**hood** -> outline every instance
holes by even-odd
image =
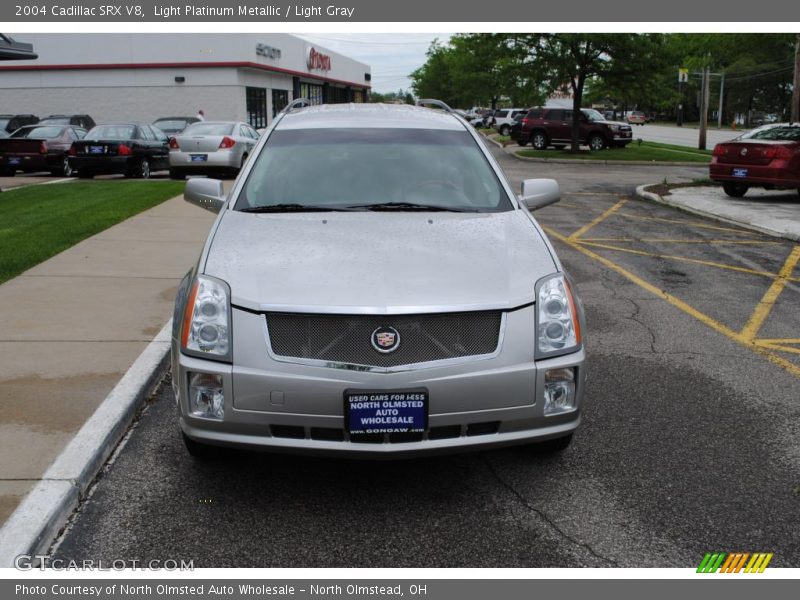
[[[597,122],[609,125],[621,126],[630,127],[630,124],[625,122],[619,121],[604,120],[602,121],[597,121]]]
[[[232,304],[253,310],[268,310],[381,314],[512,308],[534,301],[534,284],[539,278],[555,271],[555,262],[537,230],[521,209],[498,213],[361,212],[254,214],[228,210],[220,221],[209,250],[204,272],[227,282],[231,286]]]

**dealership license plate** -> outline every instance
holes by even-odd
[[[89,146],[89,153],[92,154],[101,154],[105,153],[105,147],[103,146]]]
[[[21,164],[21,158],[17,157],[10,157],[8,160],[8,164],[13,165],[17,165]]]
[[[378,392],[354,390],[347,390],[344,395],[346,427],[351,435],[394,433],[422,433],[427,428],[428,414],[428,391],[423,389],[406,391],[382,391]]]
[[[748,169],[744,168],[734,168],[732,171],[732,175],[735,177],[747,177],[748,175]]]
[[[207,155],[205,154],[191,154],[190,157],[191,162],[203,162],[207,161]]]

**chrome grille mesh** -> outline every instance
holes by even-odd
[[[472,312],[385,316],[359,315],[329,315],[282,313],[267,313],[266,318],[272,352],[281,357],[322,361],[383,368],[494,353],[498,345],[502,313],[498,311]],[[374,349],[371,342],[372,332],[381,327],[394,327],[400,335],[400,345],[393,353],[383,354]]]

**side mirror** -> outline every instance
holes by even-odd
[[[558,183],[552,179],[529,179],[522,182],[522,192],[519,198],[520,202],[528,208],[528,210],[533,211],[558,202],[560,198],[560,189]]]
[[[192,178],[187,181],[184,192],[184,199],[188,202],[195,205],[215,213],[219,212],[225,202],[225,194],[222,180],[199,178]]]

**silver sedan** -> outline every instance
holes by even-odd
[[[205,121],[191,124],[181,133],[171,138],[169,144],[170,150],[169,154],[170,176],[175,179],[183,179],[187,174],[238,173],[252,151],[260,136],[248,123],[228,121]]]

